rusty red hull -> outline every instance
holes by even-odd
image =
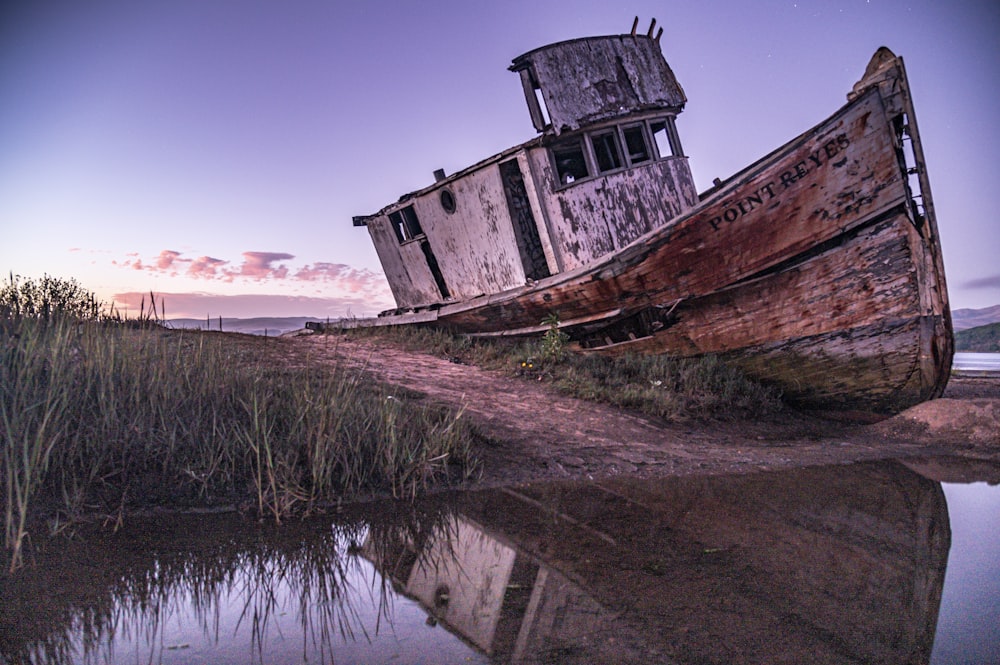
[[[791,401],[810,407],[881,414],[893,413],[941,394],[949,377],[953,346],[950,314],[933,206],[902,61],[880,49],[849,102],[833,116],[705,194],[695,208],[610,255],[582,268],[548,277],[524,287],[412,313],[353,322],[349,325],[433,324],[460,333],[485,336],[541,333],[541,321],[554,313],[580,350],[606,354],[649,353],[683,356],[718,354],[761,380],[779,387]]]

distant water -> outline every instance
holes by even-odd
[[[955,353],[952,367],[954,371],[963,372],[1000,374],[1000,353],[986,353],[958,352]]]
[[[313,317],[254,317],[256,318],[172,319],[167,321],[168,325],[174,328],[204,330],[218,330],[255,335],[277,336],[290,331],[299,330],[305,327],[306,322],[316,322],[324,320]]]

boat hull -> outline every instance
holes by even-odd
[[[919,234],[903,211],[896,211],[858,230],[830,248],[795,265],[714,293],[679,302],[670,314],[668,324],[648,336],[616,342],[608,338],[595,351],[609,355],[667,353],[686,357],[714,353],[763,381],[779,387],[791,401],[807,407],[832,411],[892,413],[940,395],[946,385],[952,352],[950,325],[946,313],[922,305],[920,297],[930,259]]]

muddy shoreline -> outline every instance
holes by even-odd
[[[407,351],[387,341],[337,336],[303,335],[278,339],[273,350],[288,358],[313,363],[346,363],[363,367],[388,383],[398,385],[428,401],[461,409],[483,438],[475,451],[484,462],[479,476],[461,484],[467,487],[491,487],[551,479],[583,479],[627,475],[641,478],[701,474],[726,474],[887,459],[910,459],[929,468],[951,468],[950,457],[976,463],[993,482],[1000,482],[1000,378],[953,377],[942,399],[927,402],[882,422],[865,425],[844,423],[796,412],[784,412],[780,417],[756,420],[667,423],[606,405],[563,396],[545,384],[514,377],[422,353]],[[927,459],[939,460],[935,466],[923,463]]]

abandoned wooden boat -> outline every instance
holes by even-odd
[[[449,176],[438,170],[433,184],[353,223],[368,228],[398,307],[375,318],[340,321],[337,326],[430,325],[477,336],[542,334],[553,314],[578,350],[607,354],[715,354],[765,382],[779,386],[789,400],[808,407],[885,415],[941,394],[948,379],[953,351],[950,311],[932,199],[903,61],[887,49],[879,48],[842,108],[813,128],[699,196],[674,122],[687,98],[660,50],[659,35],[637,34],[584,38],[548,45],[515,58],[510,69],[519,75],[537,137]]]

